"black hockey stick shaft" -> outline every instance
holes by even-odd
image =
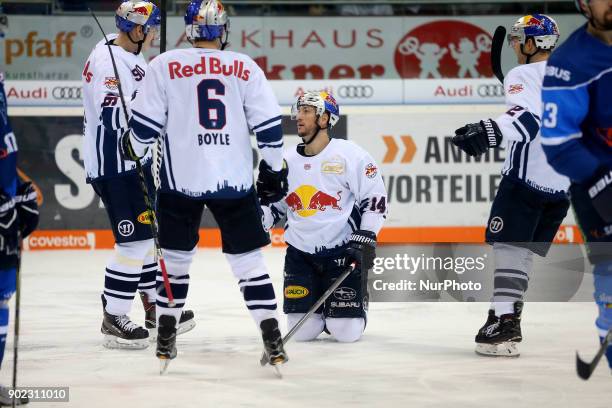
[[[169,306],[174,308],[175,304],[165,263],[159,242],[159,236],[157,228],[157,219],[151,203],[148,189],[140,160],[135,160],[136,167],[146,208],[150,218],[150,226],[154,242],[155,250],[162,274],[163,282],[166,292]],[[111,46],[104,30],[92,9],[88,9],[102,33],[106,42],[110,55],[114,73],[117,79],[119,95],[126,122],[129,123],[129,117],[118,71]]]
[[[504,75],[502,71],[501,64],[501,56],[506,34],[506,29],[502,26],[498,26],[495,31],[493,36],[490,56],[491,60],[492,71],[499,81],[503,84],[504,82]]]
[[[576,367],[578,376],[584,380],[588,380],[594,371],[603,355],[604,355],[608,346],[612,345],[612,327],[607,333],[606,337],[602,341],[600,348],[597,353],[593,359],[590,363],[584,362],[579,355],[576,351]]]
[[[16,398],[15,394],[17,386],[18,362],[19,337],[20,329],[20,312],[21,290],[21,258],[23,254],[22,248],[23,248],[21,236],[19,232],[19,255],[17,260],[16,271],[15,307],[14,337],[13,348],[13,367],[12,388],[14,392],[11,403],[13,408],[16,406]]]
[[[354,270],[354,266],[351,265],[342,273],[326,291],[317,301],[307,312],[289,331],[283,338],[283,344],[286,344],[299,329],[305,323],[307,319],[311,317],[315,312],[327,299],[338,287]],[[264,351],[260,360],[260,363],[263,367],[267,362],[266,356]]]
[[[167,0],[161,0],[160,5],[160,17],[161,21],[160,40],[160,54],[166,52],[167,37],[166,39],[167,33]]]

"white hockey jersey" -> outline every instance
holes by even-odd
[[[568,178],[556,172],[548,163],[541,144],[540,128],[541,124],[541,91],[546,65],[546,61],[520,65],[512,69],[505,78],[504,83],[506,104],[509,110],[500,116],[496,120],[506,142],[506,157],[502,172],[504,176],[523,182],[532,188],[544,193],[556,195],[563,195],[567,192],[570,182]]]
[[[358,229],[368,230],[378,234],[387,215],[387,200],[386,191],[382,177],[373,158],[363,149],[352,142],[339,139],[332,139],[322,152],[314,156],[304,156],[303,145],[285,152],[285,158],[288,164],[289,191],[285,199],[273,204],[269,207],[264,206],[264,225],[268,230],[286,214],[287,218],[284,236],[287,243],[304,252],[315,254],[319,254],[347,243],[352,232]]]
[[[130,102],[145,77],[147,64],[142,54],[135,55],[118,46],[111,45],[119,76],[118,80],[115,74],[107,45],[104,40],[96,45],[87,60],[82,74],[84,113],[84,162],[88,182],[116,176],[122,173],[135,170],[135,162],[121,159],[119,151],[118,140],[127,127],[125,117],[119,96],[119,79],[128,110]],[[150,161],[150,153],[141,161],[145,164]],[[108,38],[112,42],[116,35]]]
[[[141,153],[163,133],[163,162],[161,172],[161,190],[178,192],[187,196],[197,198],[237,198],[245,195],[253,186],[253,157],[249,130],[254,130],[263,159],[275,170],[280,170],[282,163],[282,145],[281,111],[276,98],[263,72],[250,57],[236,52],[197,48],[173,50],[160,55],[151,62],[145,81],[133,104],[133,116],[130,122],[133,148]]]

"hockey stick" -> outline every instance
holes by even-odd
[[[317,301],[307,312],[290,330],[282,339],[283,345],[287,343],[295,333],[305,322],[327,299],[338,287],[354,270],[354,266],[351,265],[342,273],[326,291]],[[264,351],[260,360],[260,365],[264,367],[267,363],[266,355],[265,351]]]
[[[598,364],[601,358],[605,353],[608,346],[612,345],[612,328],[611,328],[602,342],[599,350],[593,359],[590,363],[588,363],[582,360],[576,351],[576,367],[578,376],[584,380],[588,380],[594,371]]]
[[[153,237],[155,250],[162,274],[164,287],[167,295],[169,307],[174,307],[175,303],[170,284],[165,263],[159,242],[159,236],[157,228],[157,219],[152,207],[149,194],[140,160],[135,160],[136,167],[144,199],[146,209],[151,219],[149,223]],[[114,73],[117,79],[119,95],[127,125],[129,122],[129,117],[123,93],[118,71],[111,46],[105,33],[98,19],[91,8],[89,10],[102,33],[105,39],[110,55]]]
[[[167,15],[166,9],[167,7],[167,0],[161,0],[160,7],[161,30],[160,31],[160,54],[165,52],[166,50]]]
[[[155,155],[154,180],[155,186],[158,190],[161,186],[161,180],[160,175],[163,156],[164,134],[161,134],[156,143]],[[167,35],[167,0],[161,0],[160,7],[161,30],[160,31],[160,54],[165,53],[167,43],[166,39]]]
[[[502,71],[501,64],[501,55],[506,34],[506,29],[502,26],[498,26],[495,31],[493,36],[490,56],[491,60],[492,71],[499,81],[503,84],[504,82],[504,75]]]
[[[23,248],[21,235],[18,231],[19,255],[17,260],[16,271],[15,307],[14,339],[13,344],[13,369],[12,388],[14,392],[12,399],[12,407],[16,407],[16,399],[15,392],[17,387],[18,347],[19,343],[20,321],[20,312],[21,290],[21,258],[23,254],[22,248]]]

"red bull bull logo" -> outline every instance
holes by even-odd
[[[341,197],[341,191],[337,192],[335,197],[322,191],[311,185],[302,185],[289,194],[285,199],[286,202],[290,210],[303,217],[308,217],[314,215],[320,211],[326,211],[330,209],[339,211],[343,211],[340,205]]]
[[[151,5],[142,5],[144,6],[140,6],[133,8],[132,12],[137,14],[141,14],[142,15],[147,16],[150,14],[152,7]]]

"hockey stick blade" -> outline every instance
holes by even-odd
[[[295,333],[305,322],[326,300],[338,287],[354,270],[354,265],[351,265],[342,273],[326,291],[308,311],[289,331],[282,339],[284,345],[288,342]],[[260,365],[264,366],[268,363],[265,351],[262,354],[260,361]]]
[[[595,356],[592,361],[588,363],[582,360],[576,351],[576,367],[578,376],[584,380],[588,380],[594,371],[598,364],[601,358],[605,353],[608,346],[612,345],[612,329],[610,329],[601,344],[600,348]]]
[[[502,26],[498,26],[495,31],[493,36],[490,56],[491,60],[491,64],[492,70],[497,79],[503,84],[504,80],[504,75],[502,71],[501,64],[501,55],[506,34],[506,29]]]

